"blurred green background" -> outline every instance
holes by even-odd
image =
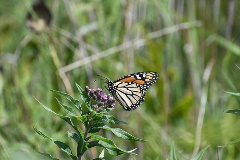
[[[46,159],[31,151],[34,149],[51,154],[60,159],[66,159],[66,155],[58,149],[56,145],[42,138],[33,131],[34,126],[51,137],[67,142],[72,148],[76,147],[73,141],[68,139],[66,132],[70,127],[61,120],[44,110],[34,98],[58,112],[62,112],[56,102],[55,95],[51,93],[50,89],[66,92],[78,99],[75,82],[84,88],[87,84],[91,88],[104,88],[103,79],[96,75],[101,75],[113,80],[128,74],[140,71],[157,71],[160,75],[160,79],[147,92],[145,102],[136,110],[127,113],[119,104],[111,113],[119,119],[127,122],[129,124],[117,126],[140,138],[148,141],[144,143],[134,143],[116,138],[111,134],[103,132],[101,134],[115,141],[117,145],[127,150],[135,148],[138,155],[122,155],[113,159],[134,159],[140,160],[167,159],[170,155],[170,146],[174,141],[178,159],[189,159],[207,145],[211,145],[204,155],[204,159],[216,159],[225,160],[240,159],[240,144],[231,145],[224,148],[217,148],[240,137],[240,122],[239,117],[224,113],[225,110],[239,108],[240,99],[224,92],[224,91],[239,92],[240,86],[240,57],[239,39],[240,33],[239,9],[240,2],[235,0],[215,0],[211,1],[205,0],[128,0],[95,0],[91,1],[83,0],[75,0],[63,1],[57,0],[45,1],[52,15],[51,28],[44,28],[40,33],[27,28],[26,16],[28,12],[32,13],[34,18],[38,17],[31,6],[33,2],[29,0],[20,1],[10,0],[0,2],[0,155],[1,159]],[[92,159],[100,155],[101,149],[92,149],[83,158]],[[114,158],[107,155],[108,159]]]

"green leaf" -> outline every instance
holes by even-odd
[[[92,114],[91,117],[92,121],[93,119],[93,123],[99,123],[97,122],[102,121],[102,116],[103,118],[104,113],[98,113],[94,111],[90,113]]]
[[[117,136],[123,139],[135,141],[138,141],[145,142],[145,140],[137,138],[123,130],[119,128],[111,128],[105,125],[105,126],[102,127],[102,128],[110,131]]]
[[[84,137],[84,133],[80,127],[79,125],[77,126],[78,132],[80,135],[80,137]]]
[[[90,128],[89,133],[97,133],[101,128],[102,130],[102,128],[104,125],[104,123],[100,122],[97,124],[96,124]]]
[[[99,141],[97,140],[95,141],[88,142],[88,148],[93,148],[91,147],[99,146]]]
[[[60,160],[56,158],[55,158],[49,154],[45,153],[35,150],[32,151],[38,152],[37,153],[42,155],[53,160]]]
[[[83,155],[83,154],[88,148],[88,144],[87,140],[84,139],[84,134],[80,127],[81,126],[77,126],[79,133],[78,137],[79,139],[77,143],[78,144],[77,147],[77,152],[78,156],[79,154]]]
[[[126,122],[119,120],[113,116],[111,115],[105,115],[102,117],[102,121],[103,120],[110,124],[128,124]]]
[[[72,117],[76,118],[74,119],[84,124],[85,125],[86,125],[88,121],[87,116],[88,115],[77,116],[79,115],[76,116],[72,115]]]
[[[83,155],[84,153],[88,148],[88,146],[86,142],[82,139],[81,139],[78,144],[77,148],[78,156],[79,154]]]
[[[234,109],[236,110],[229,110],[224,113],[229,113],[237,115],[240,115],[240,110],[238,109]]]
[[[81,102],[80,102],[76,99],[75,99],[68,94],[66,93],[54,90],[50,90],[53,92],[59,95],[64,97],[70,102],[71,102],[72,105],[76,107],[76,110],[77,108],[81,115],[82,113],[82,111]]]
[[[170,155],[170,160],[177,160],[175,152],[174,142],[173,144],[172,142]]]
[[[77,131],[79,130],[77,128],[69,117],[59,114],[55,112],[49,108],[44,105],[36,99],[41,105],[43,108],[50,112],[54,114],[65,121],[70,125]]]
[[[74,117],[78,119],[76,120],[78,120],[84,124],[88,121],[87,116],[85,115],[80,116]]]
[[[64,110],[66,113],[73,117],[74,117],[81,122],[84,123],[88,120],[87,119],[86,115],[79,116],[75,114],[75,110],[73,108],[69,107],[61,102],[57,99],[57,100],[59,104]]]
[[[64,152],[70,156],[73,160],[77,160],[77,157],[73,155],[71,148],[65,143],[57,140],[55,140],[52,138],[51,138],[44,134],[40,131],[35,128],[33,129],[41,136],[47,139],[52,141],[53,142]]]
[[[225,91],[223,92],[225,92],[232,95],[239,96],[240,96],[240,93],[231,92]]]
[[[76,83],[75,83],[79,92],[80,92],[81,98],[84,102],[87,108],[87,109],[91,111],[92,110],[90,104],[90,99],[87,93]]]
[[[207,146],[200,151],[196,156],[191,159],[192,160],[201,160],[203,155],[207,149],[208,149],[210,145]]]
[[[110,154],[114,156],[120,155],[124,153],[134,154],[136,154],[132,152],[136,150],[137,149],[135,149],[128,151],[118,148],[111,140],[98,135],[92,135],[92,139],[97,141],[93,142],[96,143],[93,145],[98,146],[105,148],[108,152]]]
[[[56,98],[59,104],[64,110],[66,113],[72,116],[77,117],[77,116],[74,109],[64,104]]]
[[[79,142],[80,138],[78,134],[77,133],[73,133],[68,131],[67,134],[68,132],[68,137],[69,137],[75,140],[77,144]]]
[[[73,154],[71,149],[67,144],[60,141],[57,141],[57,140],[53,142],[64,152],[70,156],[73,160],[77,160],[77,157],[74,155]]]
[[[227,146],[235,144],[240,142],[240,138],[237,139],[226,144],[222,146],[217,146],[220,147],[227,147]]]

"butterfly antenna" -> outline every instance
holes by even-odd
[[[109,79],[105,77],[100,75],[96,75],[98,76],[102,77],[101,78],[106,80],[107,81]]]
[[[96,75],[99,76],[103,79],[105,80],[105,82],[101,82],[100,85],[101,83],[101,89],[102,87],[103,89],[102,84],[105,83],[105,85],[107,80],[108,82],[108,78],[105,77],[100,75]],[[106,88],[106,86],[103,87]]]

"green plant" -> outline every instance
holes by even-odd
[[[109,95],[107,95],[100,89],[89,89],[87,86],[85,92],[77,83],[76,85],[81,96],[82,102],[76,99],[65,93],[53,90],[51,91],[67,99],[71,105],[66,105],[61,102],[57,99],[59,104],[68,115],[62,115],[55,112],[49,108],[39,102],[46,110],[52,113],[62,119],[71,126],[74,130],[74,132],[67,132],[68,137],[73,139],[77,144],[76,153],[78,154],[74,156],[73,150],[65,143],[55,139],[51,138],[35,128],[34,129],[39,135],[49,140],[54,142],[59,148],[74,160],[81,160],[83,155],[89,148],[96,147],[101,147],[105,149],[109,154],[113,156],[117,156],[125,153],[134,154],[133,152],[135,149],[128,151],[120,148],[115,145],[113,141],[98,134],[101,129],[105,130],[110,131],[118,137],[126,140],[135,141],[139,141],[143,142],[144,140],[135,137],[130,134],[119,128],[112,128],[106,124],[127,124],[124,122],[119,120],[113,116],[108,113],[115,107],[115,102],[114,98]],[[45,156],[52,159],[57,159],[49,154],[38,152]],[[97,159],[99,160],[104,159],[104,153],[103,151]],[[76,118],[77,123],[72,122],[72,118]],[[83,124],[84,128],[79,124]]]
[[[205,152],[209,147],[211,145],[209,145],[205,147],[198,153],[193,157],[192,156],[191,160],[202,160],[202,158]],[[171,147],[170,156],[170,160],[177,160],[177,156],[176,156],[174,143],[172,143]]]

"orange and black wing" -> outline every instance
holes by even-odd
[[[145,93],[150,86],[154,83],[155,83],[159,76],[158,73],[154,72],[140,72],[132,74],[123,77],[113,82],[107,80],[108,88],[107,88],[111,93],[124,109],[128,111],[133,110],[140,106],[140,104],[144,101]]]
[[[146,92],[148,88],[152,86],[157,80],[159,78],[159,74],[156,72],[140,72],[136,73],[130,74],[119,79],[113,82],[114,83],[119,82],[123,82],[130,83],[128,82],[135,83],[136,83],[143,87],[143,90]]]

